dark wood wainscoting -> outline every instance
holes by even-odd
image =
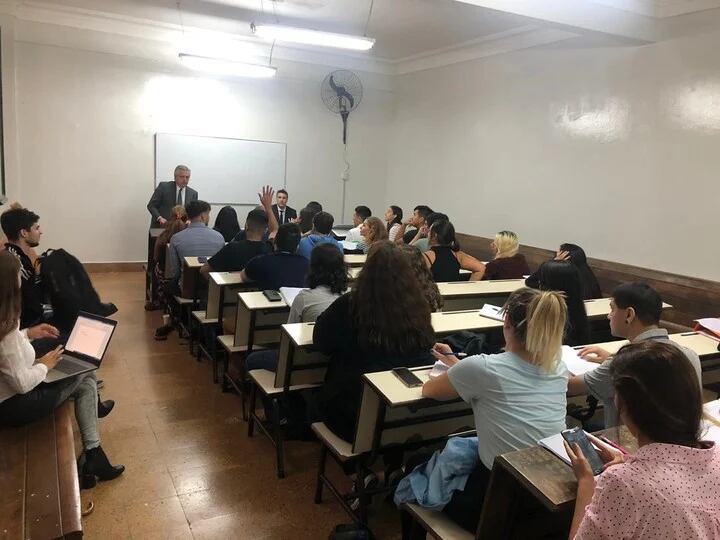
[[[613,288],[622,282],[637,281],[644,282],[656,289],[665,301],[675,307],[665,312],[663,319],[665,325],[674,330],[684,329],[693,325],[692,321],[697,318],[720,316],[720,282],[701,279],[640,267],[597,259],[589,258],[588,262],[597,277],[604,295],[609,295]],[[488,260],[492,258],[491,239],[465,234],[458,234],[457,238],[463,250],[481,260]],[[532,271],[536,270],[541,264],[551,258],[556,251],[529,246],[522,245],[520,251],[525,256]]]

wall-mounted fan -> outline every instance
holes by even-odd
[[[342,140],[343,144],[343,157],[346,167],[342,175],[343,187],[341,220],[345,221],[346,184],[349,180],[350,164],[347,159],[347,126],[350,112],[356,109],[362,100],[363,92],[362,84],[359,78],[355,73],[345,70],[338,70],[331,73],[324,79],[321,89],[321,98],[330,111],[341,116],[343,124]]]

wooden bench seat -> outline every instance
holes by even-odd
[[[72,425],[73,405],[67,402],[55,410],[54,414],[32,424],[18,428],[0,430],[0,515],[2,519],[2,538],[11,539],[82,538],[81,504]]]

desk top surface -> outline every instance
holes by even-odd
[[[479,296],[506,294],[511,293],[524,286],[524,279],[517,279],[515,280],[504,280],[470,281],[448,282],[437,283],[440,294],[444,297]]]
[[[313,337],[314,323],[293,323],[291,324],[283,324],[282,329],[290,338],[296,347],[305,347],[313,345]]]
[[[387,404],[389,407],[395,407],[417,402],[423,399],[421,386],[413,387],[408,387],[391,371],[384,371],[382,372],[368,373],[363,376],[370,385]],[[431,367],[420,367],[409,369],[424,383],[428,380]]]
[[[242,278],[242,272],[209,272],[210,282],[211,285],[220,286],[234,285],[246,283]]]
[[[262,291],[256,291],[252,292],[242,292],[238,293],[238,301],[250,311],[257,310],[266,310],[270,309],[279,310],[289,310],[289,307],[284,299],[273,301],[268,300]]]
[[[156,238],[166,229],[162,228],[150,228],[149,231],[149,236],[153,238]]]
[[[351,266],[361,266],[365,264],[367,258],[367,254],[344,254],[344,259],[347,264]]]
[[[186,268],[195,269],[200,269],[205,263],[200,262],[198,257],[184,257],[184,265]]]

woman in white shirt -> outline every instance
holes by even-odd
[[[391,205],[386,211],[384,216],[388,233],[388,238],[391,242],[394,241],[402,226],[403,211],[399,206]]]
[[[506,346],[502,354],[472,356],[458,361],[446,344],[436,344],[433,354],[450,368],[446,373],[424,383],[422,396],[442,401],[460,398],[472,406],[479,444],[478,450],[480,461],[467,480],[464,490],[455,492],[443,511],[466,529],[475,532],[494,459],[498,455],[535,445],[539,439],[556,434],[565,429],[567,372],[560,358],[563,334],[567,317],[567,310],[562,294],[555,292],[523,288],[514,292],[506,302],[503,329]]]
[[[93,487],[97,480],[111,480],[123,473],[124,465],[112,466],[100,445],[97,423],[98,416],[104,416],[110,412],[113,402],[102,410],[98,409],[97,383],[93,372],[47,384],[43,382],[49,370],[57,364],[64,349],[59,346],[35,362],[35,352],[30,340],[58,336],[58,330],[46,323],[23,330],[18,329],[21,306],[20,277],[20,262],[8,251],[0,251],[0,426],[14,427],[27,424],[47,416],[70,397],[74,398],[75,412],[84,448],[81,458],[81,488]]]

